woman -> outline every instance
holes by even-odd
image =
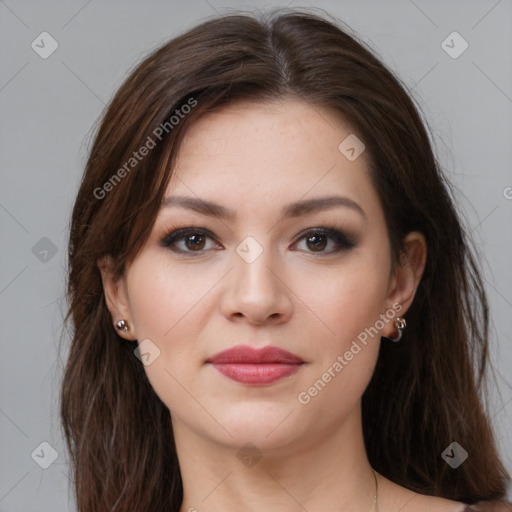
[[[330,21],[307,13],[283,12],[260,18],[234,15],[207,21],[156,50],[133,71],[109,105],[95,139],[73,211],[69,248],[69,314],[75,329],[62,389],[62,420],[75,474],[75,490],[79,512],[234,510],[433,511],[512,510],[504,498],[509,477],[498,455],[492,429],[479,397],[486,369],[488,309],[482,279],[417,110],[397,78],[360,42]]]

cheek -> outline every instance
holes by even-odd
[[[332,343],[344,345],[366,328],[374,325],[380,314],[387,296],[387,266],[375,258],[359,257],[355,256],[351,262],[327,273],[323,270],[315,275],[310,272],[308,276],[302,279],[302,288],[298,295],[304,298],[305,302],[318,316],[325,328],[323,330],[327,340],[332,340]]]
[[[151,344],[146,345],[152,353],[151,363],[144,366],[144,370],[153,389],[159,397],[170,409],[184,401],[184,392],[180,383],[187,380],[182,371],[189,372],[192,365],[200,367],[203,358],[194,342],[197,328],[191,320],[206,288],[190,284],[194,282],[191,274],[183,271],[178,271],[176,266],[170,267],[164,256],[154,255],[149,251],[133,262],[129,272],[128,286],[132,319],[139,344],[147,339],[151,340]]]
[[[165,260],[165,256],[153,257],[149,256],[142,258],[131,267],[131,279],[129,283],[131,312],[138,338],[147,337],[162,341],[172,339],[175,332],[181,330],[188,322],[183,322],[200,302],[206,290],[212,287],[206,276],[198,281],[197,274],[177,266],[170,266]]]
[[[353,265],[349,265],[335,273],[337,278],[324,281],[323,294],[310,294],[307,303],[323,322],[318,321],[310,315],[312,328],[314,323],[318,329],[311,328],[308,332],[314,341],[314,363],[310,365],[309,372],[302,387],[299,399],[301,404],[308,403],[308,414],[321,416],[326,409],[334,411],[341,418],[351,410],[362,395],[372,376],[378,356],[381,338],[379,325],[375,327],[381,315],[387,289],[387,277],[385,265],[378,265],[375,260],[366,261],[362,258]]]
[[[170,265],[165,256],[149,250],[131,264],[128,286],[132,319],[139,344],[148,338],[154,345],[149,345],[159,354],[151,364],[145,366],[146,373],[156,392],[164,392],[166,396],[164,402],[170,404],[182,397],[182,390],[177,382],[183,382],[199,371],[205,359],[204,347],[197,342],[201,337],[201,330],[212,312],[211,308],[215,305],[211,298],[214,286],[219,278],[216,272],[200,272],[192,265]]]

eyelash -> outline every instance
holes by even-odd
[[[335,249],[328,252],[321,251],[317,252],[313,251],[305,251],[321,256],[326,256],[335,254],[345,250],[349,250],[356,246],[356,242],[355,237],[344,233],[333,227],[325,227],[312,228],[302,232],[294,243],[294,245],[302,240],[314,235],[321,235],[329,237],[334,241],[336,245]],[[178,249],[176,246],[172,247],[176,242],[184,239],[188,235],[201,235],[216,240],[211,232],[202,228],[196,228],[191,226],[170,231],[161,241],[161,246],[165,247],[176,253],[180,254],[193,256],[206,252],[206,250],[201,250],[195,251]]]

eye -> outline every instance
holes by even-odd
[[[354,237],[343,233],[335,228],[320,227],[309,230],[300,236],[299,241],[304,240],[307,248],[307,252],[319,253],[320,254],[325,255],[337,253],[341,251],[350,249],[356,246],[356,241]],[[330,241],[331,250],[325,251],[325,248],[329,246]]]
[[[171,232],[164,237],[161,242],[161,245],[168,248],[173,251],[179,253],[201,253],[208,249],[207,245],[207,240],[213,240],[213,237],[209,231],[201,228],[182,228]],[[218,248],[218,245],[214,244],[212,248]],[[183,243],[180,249],[178,246],[179,243]]]
[[[215,242],[215,238],[212,233],[205,229],[192,227],[186,227],[171,231],[160,242],[162,246],[168,248],[176,253],[192,255],[194,253],[200,254],[212,249],[219,249],[223,247]],[[335,228],[321,227],[310,229],[306,232],[302,232],[294,246],[303,240],[306,245],[306,252],[316,253],[320,255],[327,255],[337,253],[343,250],[348,250],[356,246],[356,241],[354,237],[343,233]],[[331,250],[324,250],[329,246]],[[211,243],[208,247],[208,239]]]

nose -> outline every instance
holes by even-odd
[[[238,319],[244,319],[251,324],[260,325],[268,323],[275,325],[288,321],[293,312],[292,292],[287,281],[284,271],[284,265],[278,261],[277,257],[269,248],[260,247],[262,251],[256,259],[246,258],[243,252],[233,252],[233,268],[227,277],[221,305],[222,313],[231,320]]]

